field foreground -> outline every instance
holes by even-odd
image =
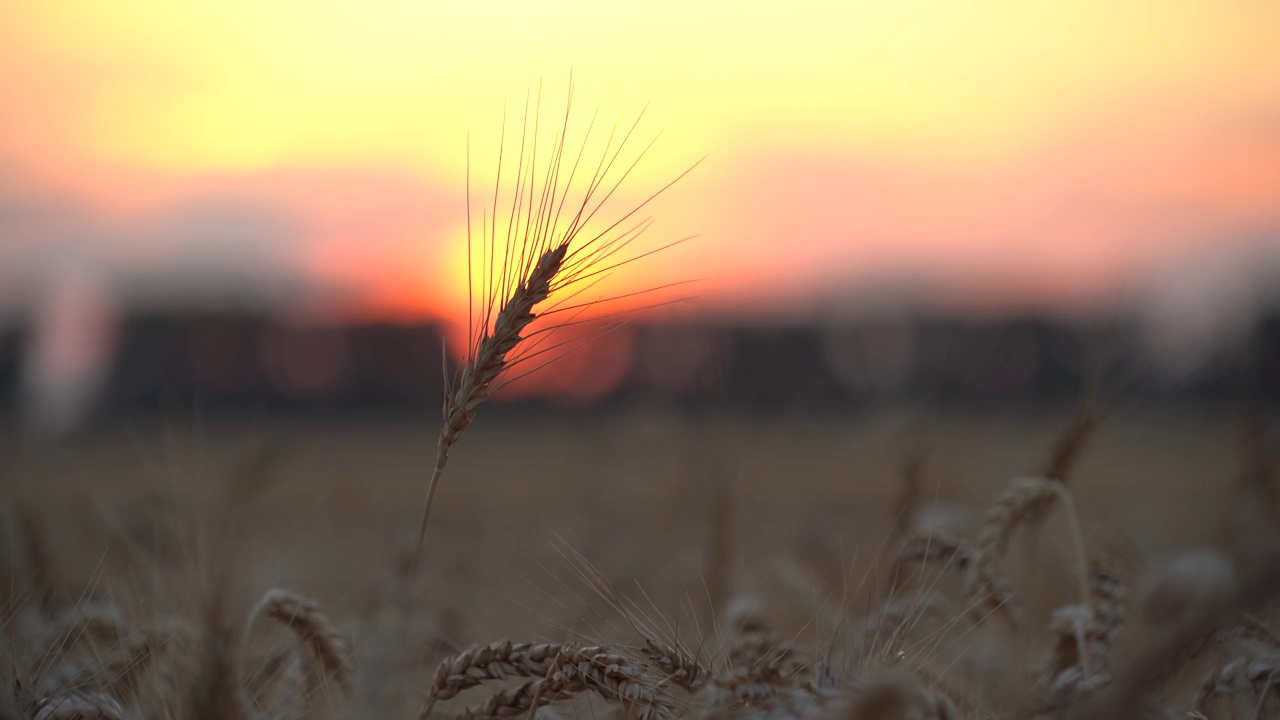
[[[1276,587],[1271,485],[1233,418],[1113,413],[1052,473],[1051,458],[1072,425],[1071,415],[942,417],[925,424],[890,413],[864,419],[689,417],[635,411],[590,419],[484,416],[456,449],[440,489],[418,578],[404,578],[439,429],[426,422],[283,423],[132,426],[42,448],[4,439],[4,664],[14,690],[0,716],[20,718],[541,716],[947,718],[1026,717],[1277,717],[1280,652],[1267,606]]]

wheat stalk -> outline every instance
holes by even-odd
[[[671,245],[618,261],[611,259],[649,227],[648,219],[618,231],[619,226],[696,167],[696,163],[600,232],[583,238],[586,227],[648,150],[652,141],[616,180],[599,201],[594,200],[639,122],[639,117],[614,148],[616,125],[576,209],[570,205],[567,225],[561,225],[561,218],[591,132],[591,126],[562,188],[560,180],[573,91],[571,82],[563,125],[538,183],[537,143],[541,94],[530,126],[528,96],[515,180],[504,240],[499,240],[497,207],[502,176],[506,125],[505,112],[493,201],[493,216],[482,212],[480,269],[484,272],[479,313],[471,306],[467,360],[454,381],[446,380],[442,427],[437,444],[437,452],[419,524],[409,577],[416,577],[435,494],[451,451],[475,417],[478,410],[505,381],[500,379],[514,366],[566,344],[555,343],[534,353],[534,349],[552,331],[569,325],[584,309],[609,300],[598,300],[575,306],[539,309],[542,304],[576,285],[587,284],[563,299],[574,297],[605,277],[609,271]],[[470,162],[468,150],[468,281],[470,290],[472,263],[472,220],[470,206]],[[531,324],[551,313],[576,310],[575,315],[532,331]],[[536,332],[544,335],[537,342],[524,342]]]

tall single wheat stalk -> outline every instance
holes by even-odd
[[[562,304],[596,285],[614,269],[690,238],[618,259],[617,254],[626,248],[652,224],[651,217],[626,224],[645,206],[696,167],[696,163],[600,231],[587,231],[590,223],[656,141],[656,137],[623,169],[613,172],[624,149],[644,115],[643,111],[619,138],[619,122],[615,122],[581,197],[569,204],[569,197],[577,193],[574,185],[597,118],[593,116],[563,184],[561,180],[573,93],[571,80],[563,120],[549,156],[539,162],[538,145],[541,93],[540,86],[530,115],[530,95],[526,99],[514,186],[507,190],[511,204],[503,219],[497,211],[503,200],[502,183],[506,128],[505,108],[492,207],[483,209],[480,233],[474,237],[470,193],[470,150],[467,161],[469,333],[466,361],[452,381],[446,376],[442,427],[438,441],[437,454],[419,524],[410,577],[416,577],[435,494],[451,450],[474,419],[476,412],[501,386],[538,369],[600,335],[602,331],[588,331],[585,336],[543,345],[553,331],[579,323],[582,312],[611,300],[639,295],[635,293],[566,306]],[[548,353],[553,355],[517,377],[509,377],[511,368]],[[480,270],[479,288],[473,288],[472,272]],[[531,327],[539,320],[566,311],[538,327]],[[543,306],[551,298],[560,298],[555,304]]]

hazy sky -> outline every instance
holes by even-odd
[[[1148,292],[1187,303],[1231,293],[1280,242],[1280,3],[1264,0],[1165,0],[802,2],[423,2],[419,0],[221,0],[217,2],[15,0],[0,12],[0,306],[39,291],[64,267],[89,268],[112,293],[157,293],[225,285],[265,293],[314,284],[340,288],[346,310],[394,314],[455,312],[465,306],[465,166],[468,131],[477,175],[491,178],[504,99],[518,106],[543,77],[547,108],[559,107],[572,67],[580,119],[648,111],[638,137],[663,136],[624,188],[621,205],[642,197],[706,153],[709,159],[654,207],[653,245],[697,232],[699,239],[640,264],[619,288],[697,278],[701,306],[757,312],[858,298],[869,304],[892,288],[981,309],[1031,305],[1074,307]]]

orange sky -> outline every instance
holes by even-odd
[[[1280,242],[1280,4],[1268,0],[1184,1],[965,2],[960,0],[826,3],[656,2],[645,3],[375,0],[222,0],[218,2],[16,0],[0,10],[0,287],[0,305],[33,291],[68,262],[94,268],[119,294],[236,278],[246,287],[274,287],[284,278],[340,287],[346,306],[400,313],[455,313],[465,302],[463,180],[469,131],[479,178],[492,177],[503,98],[516,102],[544,77],[549,107],[558,107],[572,66],[580,113],[633,114],[649,103],[641,140],[665,134],[626,186],[620,207],[647,194],[706,153],[709,160],[654,207],[653,245],[698,232],[700,239],[637,265],[608,292],[697,277],[700,308],[757,313],[857,298],[872,305],[892,287],[981,309],[1024,305],[1077,306],[1177,277],[1172,293],[1222,293],[1183,268],[1223,242],[1246,260]]]

